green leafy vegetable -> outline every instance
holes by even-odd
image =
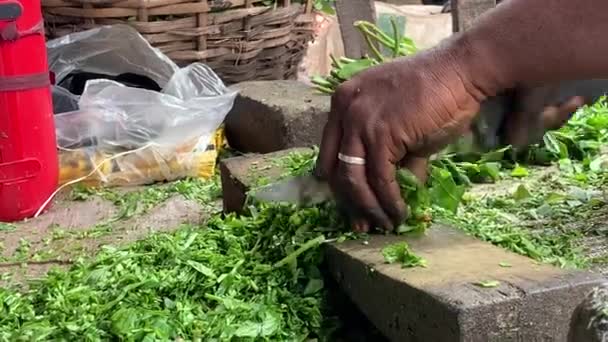
[[[524,184],[519,184],[516,189],[513,195],[513,198],[518,201],[529,199],[532,196],[530,192]]]
[[[527,177],[529,174],[528,170],[524,167],[520,165],[517,165],[511,172],[511,176],[514,177]]]
[[[495,280],[486,280],[484,281],[480,281],[475,283],[475,285],[480,287],[487,288],[494,288],[499,286],[500,284],[500,282]]]
[[[408,244],[405,241],[389,245],[383,248],[382,253],[386,262],[390,264],[395,263],[399,263],[403,268],[418,267],[426,267],[426,260],[412,252]]]

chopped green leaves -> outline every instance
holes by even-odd
[[[495,280],[483,280],[485,281],[480,281],[473,284],[479,287],[486,288],[494,288],[500,286],[500,282]]]
[[[520,165],[517,165],[511,172],[511,176],[514,177],[527,177],[529,174],[528,170],[524,167]]]
[[[523,184],[519,184],[513,194],[513,198],[517,201],[520,201],[528,199],[532,197],[532,196],[530,192],[527,187]]]
[[[461,185],[457,185],[452,175],[448,170],[432,167],[430,179],[431,179],[430,195],[432,203],[445,209],[455,213],[461,201],[465,191],[465,186]]]
[[[392,264],[393,263],[399,263],[403,268],[420,267],[426,267],[426,260],[412,252],[408,244],[405,241],[389,245],[383,248],[382,253],[384,257],[386,263]]]

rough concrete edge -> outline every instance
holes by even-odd
[[[280,109],[271,104],[262,102],[251,98],[239,92],[232,109],[230,110],[225,119],[225,129],[226,139],[230,145],[239,150],[245,152],[255,152],[268,153],[280,150],[285,146],[285,129],[286,124],[284,118],[280,113]],[[267,146],[262,146],[265,144],[253,144],[253,146],[246,146],[248,141],[264,141],[269,138],[261,138],[255,135],[260,131],[244,129],[245,126],[253,128],[261,121],[266,125],[274,126],[270,131],[280,131],[284,133],[274,137]],[[244,132],[250,132],[246,135]],[[248,117],[241,117],[244,115]]]
[[[393,340],[415,340],[422,338],[437,340],[479,340],[500,341],[511,338],[528,340],[529,339],[548,338],[552,340],[565,340],[569,332],[570,321],[575,308],[591,289],[605,281],[602,276],[587,271],[572,269],[561,272],[557,275],[546,279],[541,285],[533,281],[529,287],[524,285],[514,289],[514,294],[494,303],[488,302],[476,305],[465,305],[435,296],[383,273],[376,271],[375,275],[383,280],[369,281],[374,265],[368,265],[360,259],[352,257],[338,246],[333,244],[325,246],[326,262],[331,274],[360,310],[365,313],[381,332]],[[447,321],[440,325],[447,335],[434,335],[439,328],[435,322],[426,322],[414,314],[403,312],[404,302],[412,307],[424,307],[426,312],[414,311],[419,315],[424,315],[431,311],[435,321],[441,321],[436,317],[443,317]],[[374,304],[362,297],[361,292],[383,293],[382,298],[388,297],[392,299]],[[399,328],[403,323],[407,324],[405,331]],[[422,302],[417,305],[410,304],[417,301]],[[569,294],[567,298],[563,299],[564,293]],[[372,299],[378,299],[378,296],[371,295]],[[391,292],[400,294],[391,296]],[[558,270],[557,267],[545,265]],[[496,318],[500,314],[502,318]]]
[[[242,183],[232,176],[229,163],[231,160],[228,159],[220,161],[220,174],[222,190],[222,198],[223,210],[225,213],[240,212],[245,202],[245,189]]]
[[[576,270],[569,272],[565,272],[544,282],[542,287],[534,287],[526,288],[513,286],[521,293],[520,297],[507,298],[503,301],[492,304],[473,305],[465,307],[460,311],[459,318],[460,324],[465,328],[461,337],[465,340],[483,338],[489,341],[501,341],[505,339],[512,339],[520,341],[540,340],[555,341],[565,341],[569,333],[571,320],[577,306],[593,288],[602,282],[602,277],[589,272]],[[496,320],[496,316],[502,314],[501,318]]]
[[[419,336],[424,336],[433,341],[457,341],[460,334],[458,320],[450,320],[450,317],[458,317],[452,306],[446,306],[435,297],[383,274],[374,272],[374,265],[366,265],[360,261],[350,257],[331,243],[324,246],[325,260],[331,275],[356,305],[385,336],[393,341],[419,341]],[[361,300],[366,297],[359,294],[366,292],[383,294],[377,297],[383,300],[372,305]],[[432,318],[425,315],[410,309],[423,306],[427,312],[433,312]],[[422,320],[427,322],[432,326],[417,325],[416,322]],[[404,301],[403,293],[410,293]],[[407,291],[403,290],[404,285],[408,287]],[[400,294],[391,296],[391,292]],[[360,277],[363,273],[366,277]],[[381,281],[375,277],[381,277]]]

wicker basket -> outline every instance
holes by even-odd
[[[291,0],[278,0],[274,6],[261,6],[264,0],[212,0],[208,1],[178,0],[42,0],[47,37],[52,39],[77,31],[87,30],[97,26],[124,23],[132,25],[154,46],[158,48],[180,65],[198,61],[208,64],[228,84],[251,80],[294,79],[297,74],[297,68],[313,35],[312,0],[307,0],[305,5],[291,4]]]

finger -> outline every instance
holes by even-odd
[[[357,233],[365,233],[369,232],[369,223],[364,219],[355,219],[352,224],[352,230]]]
[[[352,207],[352,203],[345,201],[337,201],[336,204],[336,209],[341,217],[345,217],[349,220],[348,223],[353,231],[360,233],[367,233],[369,230],[369,223],[363,218],[358,218],[357,214],[358,210]]]
[[[342,117],[349,109],[351,103],[358,91],[356,86],[350,80],[340,85],[332,96],[330,106],[330,111],[328,115],[328,121],[325,126],[323,131],[321,144],[315,172],[320,178],[328,180],[329,177],[333,175],[338,164],[337,156],[339,151],[343,133],[342,124]]]
[[[400,225],[406,218],[407,212],[406,205],[401,195],[400,187],[395,178],[395,174],[396,170],[395,161],[391,160],[392,156],[387,143],[386,138],[387,134],[382,132],[374,137],[368,138],[366,144],[367,149],[370,150],[374,147],[378,148],[374,152],[369,155],[366,165],[366,175],[369,180],[370,187],[383,210],[390,218],[394,226]]]
[[[358,211],[358,217],[355,219],[363,218],[368,220],[371,225],[383,229],[389,230],[393,229],[393,225],[391,221],[382,209],[371,188],[368,182],[365,165],[358,165],[339,161],[336,175],[336,179],[334,189],[338,193],[338,197],[351,202]],[[341,144],[340,151],[343,155],[353,157],[366,158],[366,151],[360,135],[351,127],[343,130],[343,138]]]

